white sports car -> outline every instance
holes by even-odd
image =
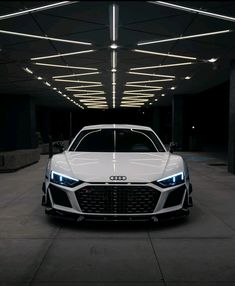
[[[84,219],[103,220],[140,220],[151,219],[155,221],[172,218],[181,217],[189,214],[189,209],[192,205],[191,193],[192,189],[189,179],[188,169],[182,157],[167,151],[161,141],[151,128],[142,126],[116,124],[86,126],[79,132],[66,151],[55,155],[49,160],[43,185],[43,194],[42,205],[46,207],[46,213],[73,219],[80,221]]]

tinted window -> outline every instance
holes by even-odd
[[[108,129],[105,129],[101,130],[91,130],[87,131],[76,138],[75,142],[73,144],[70,149],[70,151],[76,151],[97,152],[114,152],[114,134],[112,130]]]
[[[69,151],[88,152],[163,152],[165,151],[162,145],[157,138],[153,132],[149,131],[142,130],[120,129],[100,129],[98,130],[90,130],[82,131],[75,140],[71,147]]]
[[[117,128],[116,133],[116,152],[157,152],[156,148],[149,138],[142,133],[137,132],[126,129],[127,130],[123,129],[119,130]]]

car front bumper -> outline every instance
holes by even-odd
[[[152,220],[157,221],[185,216],[189,214],[189,208],[192,204],[190,184],[188,183],[164,189],[152,183],[144,184],[133,183],[125,184],[89,183],[83,183],[73,188],[65,187],[46,181],[43,188],[44,193],[42,203],[46,208],[46,213],[55,216],[74,219],[79,221],[84,220],[101,220],[124,221],[128,220],[133,221]]]

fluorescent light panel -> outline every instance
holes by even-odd
[[[111,41],[115,42],[116,40],[117,42],[118,36],[118,6],[114,4],[111,6],[110,7],[110,35]]]
[[[100,94],[104,92],[103,91],[89,90],[85,90],[81,89],[77,90],[71,89],[73,90],[66,88],[66,90],[68,90],[69,92],[69,90],[74,92],[75,91],[81,92],[92,93]]]
[[[83,51],[74,52],[59,54],[54,55],[39,57],[29,59],[33,61],[35,60],[39,60],[51,58],[55,58],[64,56],[68,56],[73,55],[87,53],[96,51],[94,50],[85,50]]]
[[[112,69],[116,69],[117,63],[117,53],[114,51],[112,51],[111,56],[111,61]]]
[[[156,55],[169,57],[178,58],[193,60],[197,60],[197,58],[195,57],[193,57],[178,55],[168,53],[166,54],[167,53],[162,53],[156,52],[145,50],[134,49],[133,51],[141,53],[144,53]]]
[[[66,82],[70,82],[81,83],[81,81],[79,80],[65,79],[56,78],[56,79],[53,80],[55,81]],[[99,83],[95,84],[98,86],[102,86],[101,82]]]
[[[122,105],[119,106],[124,107],[140,107],[145,104],[143,103],[136,103],[130,104],[132,103],[124,103],[126,102],[120,104]]]
[[[224,30],[212,32],[200,34],[191,35],[187,36],[183,36],[171,38],[166,39],[162,40],[161,40],[142,42],[137,43],[138,46],[145,45],[153,44],[158,43],[168,42],[172,41],[188,39],[200,37],[210,36],[215,35],[222,34],[230,32],[232,32],[232,30],[226,29],[228,30]]]
[[[151,96],[125,96],[121,98],[124,99],[129,99],[127,100],[131,99],[129,100],[136,99],[143,99],[149,97],[153,97]]]
[[[98,103],[82,103],[87,106],[91,106],[96,107],[94,106],[98,107],[97,106],[101,107],[105,106],[106,108],[107,104],[106,102],[101,102],[100,104]]]
[[[115,13],[116,13],[115,9],[115,5],[113,5],[112,8],[112,40],[115,41],[116,41],[116,32],[115,19],[116,21],[115,17]]]
[[[67,65],[67,66],[62,65],[58,65],[46,63],[41,63],[37,62],[33,64],[37,65],[46,66],[52,67],[65,68],[79,69],[84,70],[93,70],[95,71],[99,69],[96,68],[91,68],[83,67],[71,66]]]
[[[101,84],[101,82],[85,81],[82,81],[78,80],[75,82],[79,83],[92,84]],[[75,85],[74,87],[76,87]],[[78,85],[78,87],[79,87],[79,86]]]
[[[158,80],[150,80],[140,81],[126,82],[126,84],[132,84],[147,83],[151,83],[160,82],[171,81],[175,79],[160,79]]]
[[[21,33],[10,31],[4,30],[0,30],[0,33],[13,35],[25,37],[40,39],[47,40],[55,41],[59,42],[63,42],[73,44],[88,45],[92,45],[92,43],[77,41],[68,40],[64,39],[57,38],[44,36],[35,35],[31,34]]]
[[[137,103],[132,102],[134,103],[128,102],[123,101],[122,103],[121,101],[121,106],[130,106],[128,107],[136,106],[140,106],[145,104],[145,102],[135,102]]]
[[[64,78],[71,77],[75,77],[79,76],[77,77],[81,76],[90,75],[99,74],[99,72],[89,72],[91,73],[86,73],[74,74],[64,75],[58,76],[54,76],[51,78],[55,79]]]
[[[129,95],[127,94],[132,95],[140,95],[148,97],[152,97],[156,95],[154,94],[149,94],[143,93],[139,93],[133,92],[125,91],[122,93]]]
[[[149,66],[145,67],[131,68],[130,67],[131,72],[133,70],[137,70],[150,69],[163,68],[172,67],[181,66],[195,64],[192,62],[188,62],[184,63],[170,64],[165,65]]]
[[[159,89],[159,90],[163,89],[163,87],[155,86],[141,85],[127,84],[124,86],[131,87],[135,87],[150,88]]]
[[[102,100],[107,98],[103,96],[85,96],[81,95],[76,97],[84,99],[98,100]]]
[[[235,18],[234,17],[230,17],[228,16],[215,13],[213,13],[199,9],[196,9],[184,6],[174,4],[162,1],[148,1],[151,3],[163,6],[180,10],[186,11],[192,13],[197,13],[201,15],[217,18],[223,20],[234,22],[235,22]]]
[[[101,92],[103,93],[89,93],[83,94],[85,93],[77,94],[73,94],[74,97],[80,97],[81,95],[85,96],[86,95],[90,96],[93,95],[105,94],[105,92]]]
[[[125,103],[123,102],[128,103],[137,103],[141,102],[139,103],[144,102],[146,102],[150,99],[144,98],[146,99],[125,99],[125,101],[123,97],[122,99],[122,103]]]
[[[83,89],[79,87],[75,88],[71,88],[67,87],[65,89],[68,91],[77,92],[75,91],[80,92],[80,91],[83,92],[93,92],[91,93],[95,92],[99,92],[96,90],[90,89]],[[100,92],[102,92],[102,91],[98,91]],[[85,88],[84,86],[83,88]]]
[[[94,87],[98,87],[102,86],[102,84],[98,84],[96,85],[83,85],[75,87],[66,87],[66,89],[76,89],[85,88]]]
[[[167,75],[153,74],[146,73],[134,72],[130,71],[128,72],[129,74],[142,75],[150,76],[159,77],[171,78],[174,79],[175,77],[176,76]]]
[[[78,2],[79,1],[64,1],[62,2],[54,3],[49,5],[37,7],[38,8],[25,9],[27,10],[12,13],[0,16],[0,20],[4,20],[5,19],[19,16],[35,12],[46,10],[50,9],[55,8],[66,5],[71,4]]]
[[[160,89],[156,88],[158,89],[154,88],[152,89],[146,89],[134,90],[130,90],[126,92],[149,92],[162,90]]]
[[[93,105],[102,104],[106,104],[107,102],[103,100],[95,100],[87,99],[89,100],[85,99],[79,99],[79,101],[87,105]]]
[[[92,109],[108,109],[108,106],[106,105],[104,106],[87,106],[87,108]]]

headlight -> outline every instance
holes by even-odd
[[[57,172],[51,171],[50,176],[50,181],[56,184],[57,184],[69,187],[73,187],[77,185],[78,183],[79,185],[79,180],[75,179],[65,175],[61,174]]]
[[[182,172],[175,174],[174,175],[163,178],[157,181],[156,184],[163,188],[169,187],[177,185],[184,183],[185,179],[184,178],[184,173]]]

